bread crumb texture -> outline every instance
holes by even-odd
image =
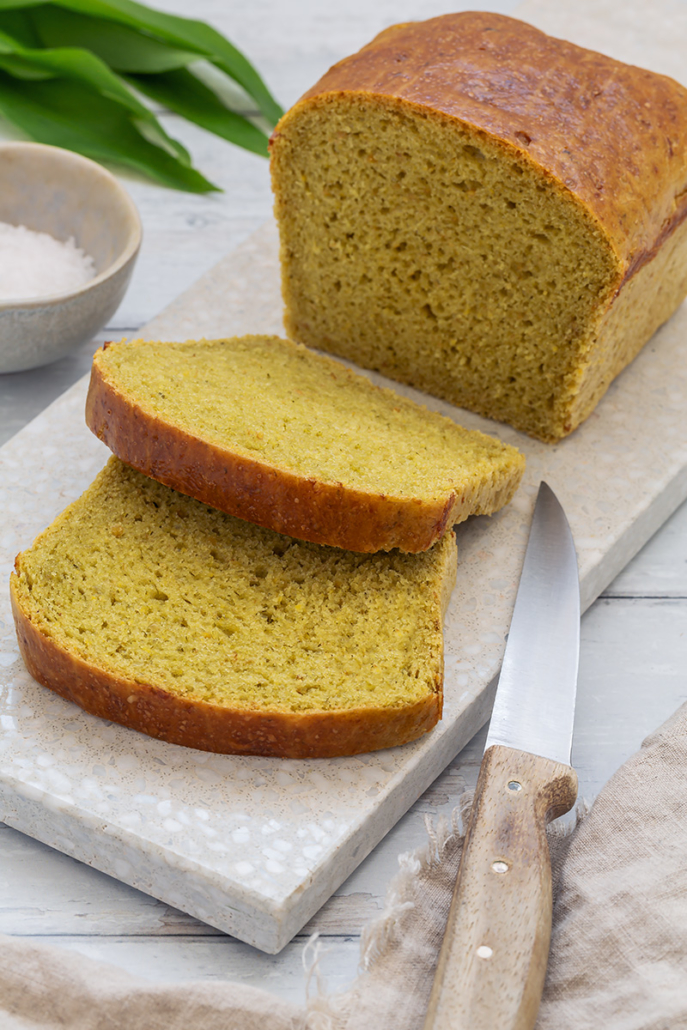
[[[242,457],[255,459],[303,478],[385,497],[410,497],[422,501],[442,500],[454,493],[477,492],[473,512],[490,512],[510,498],[520,479],[525,461],[517,450],[483,433],[464,429],[451,420],[387,389],[382,389],[344,365],[279,337],[248,336],[239,338],[168,343],[138,341],[111,345],[96,355],[95,363],[106,382],[145,412],[182,431]]]
[[[280,122],[271,143],[275,212],[279,223],[287,332],[293,339],[349,358],[362,365],[547,440],[559,439],[587,416],[612,379],[681,300],[687,287],[687,244],[663,287],[646,281],[634,307],[619,312],[629,344],[615,345],[607,316],[622,286],[683,219],[687,206],[685,158],[687,92],[675,82],[557,41],[516,20],[480,12],[443,17],[388,29],[363,50],[335,66]],[[618,351],[610,363],[599,356],[599,347]]]
[[[178,697],[248,712],[301,713],[403,708],[441,692],[443,665],[443,616],[455,575],[455,537],[449,533],[431,550],[415,556],[398,553],[362,555],[294,540],[221,513],[147,478],[112,457],[93,485],[17,558],[13,587],[18,607],[42,635],[63,650],[107,674],[160,689]]]
[[[341,97],[309,105],[283,129],[273,170],[279,181],[278,213],[282,232],[287,328],[295,339],[327,349],[457,403],[543,435],[564,415],[568,381],[579,359],[579,326],[588,326],[601,297],[606,297],[616,282],[613,255],[589,219],[522,160],[468,127],[399,106],[393,101]]]

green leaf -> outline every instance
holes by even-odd
[[[24,47],[5,32],[0,31],[0,55],[12,54],[11,58],[2,56],[0,67],[19,78],[37,80],[52,77],[64,77],[94,88],[105,97],[121,104],[135,115],[137,120],[145,124],[145,137],[174,156],[183,163],[190,166],[190,156],[183,146],[167,134],[153,113],[137,99],[122,80],[108,68],[106,64],[89,51],[76,48],[62,48],[47,50],[38,50]]]
[[[96,160],[120,163],[135,169],[172,188],[201,193],[218,189],[196,170],[179,161],[176,157],[145,139],[130,119],[128,111],[120,104],[79,83],[60,79],[44,82],[23,82],[19,91],[15,80],[0,70],[0,113],[37,141],[74,150]]]
[[[54,5],[45,4],[32,11],[29,17],[42,44],[47,47],[78,46],[90,50],[116,71],[123,72],[149,74],[163,72],[183,67],[198,59],[198,52],[171,48],[166,44],[126,26],[101,18],[88,17]]]
[[[155,37],[176,47],[192,50],[205,57],[241,85],[256,102],[259,108],[273,126],[283,112],[270,93],[260,76],[243,54],[218,32],[203,22],[171,15],[149,8],[132,0],[58,0],[58,5],[80,13],[108,19],[149,33]],[[0,4],[29,6],[32,0],[0,0]]]
[[[45,3],[45,0],[0,0],[0,10],[15,10],[38,6],[39,5]]]
[[[43,80],[55,77],[53,73],[44,71],[36,67],[20,58],[4,55],[0,49],[0,68],[6,71],[17,78],[31,80]]]
[[[136,75],[127,77],[134,87],[187,119],[227,140],[262,156],[268,156],[268,137],[247,119],[225,107],[213,91],[186,69],[182,69],[158,75]]]
[[[164,174],[178,179],[180,165],[185,165],[195,176],[187,150],[167,135],[153,113],[126,88],[125,76],[137,92],[153,98],[202,127],[253,152],[266,156],[267,137],[263,130],[236,110],[235,98],[226,95],[226,80],[215,81],[218,72],[229,77],[253,100],[268,122],[274,125],[283,112],[254,67],[225,37],[204,22],[167,14],[131,0],[0,0],[0,32],[10,39],[12,46],[0,46],[0,66],[5,114],[19,124],[21,119],[38,129],[23,128],[30,134],[47,133],[50,116],[56,121],[52,131],[65,139],[86,134],[88,140],[72,148],[95,156],[93,148],[110,146],[108,160],[123,160],[124,139],[134,139],[137,149],[127,163],[139,168],[143,146],[146,161],[153,161],[148,145],[173,161]],[[107,134],[116,131],[111,118],[108,131],[97,120],[81,124],[79,111],[74,108],[72,124],[44,90],[55,85],[54,97],[63,96],[67,86],[90,90],[93,99],[118,105],[127,132],[120,138]],[[203,186],[196,179],[192,189],[215,188],[200,176]],[[200,60],[204,67],[191,71],[189,66]]]
[[[24,46],[36,48],[41,46],[41,42],[35,31],[32,21],[32,13],[26,10],[3,10],[0,2],[0,29],[7,33]]]

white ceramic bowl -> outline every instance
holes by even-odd
[[[92,337],[104,326],[120,304],[128,285],[141,242],[141,223],[135,204],[114,177],[97,163],[67,150],[29,142],[0,143],[0,222],[24,226],[34,231],[46,232],[63,242],[73,237],[77,245],[93,258],[97,273],[94,279],[74,291],[18,301],[0,301],[0,373],[20,371],[53,362]]]

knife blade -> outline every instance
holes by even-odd
[[[542,481],[539,490],[489,730],[424,1030],[531,1030],[536,1021],[545,975],[551,932],[552,900],[550,863],[546,833],[546,823],[572,809],[577,795],[577,777],[570,764],[579,651],[580,607],[578,570],[574,543],[565,514],[553,491]]]

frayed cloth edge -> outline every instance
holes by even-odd
[[[413,851],[401,854],[398,859],[400,869],[391,880],[387,890],[383,912],[362,929],[360,947],[359,974],[346,991],[328,993],[320,969],[320,960],[323,954],[322,943],[316,934],[306,943],[303,954],[303,962],[306,975],[306,1030],[345,1030],[356,997],[357,989],[387,951],[408,912],[416,905],[411,899],[414,883],[421,874],[441,864],[448,844],[453,838],[463,839],[474,798],[474,790],[466,790],[459,798],[449,820],[442,815],[435,824],[430,817],[424,817],[428,840]],[[559,843],[571,836],[589,812],[590,806],[585,799],[578,799],[572,819],[565,822],[558,820],[547,827],[547,835],[551,843]]]
[[[455,836],[461,838],[464,834],[464,826],[472,805],[474,791],[468,789],[460,798],[449,820],[442,815],[435,824],[429,817],[424,818],[428,840],[413,851],[401,854],[398,859],[400,868],[388,885],[383,912],[362,929],[360,946],[359,975],[345,992],[328,994],[319,968],[322,950],[316,934],[306,943],[304,950],[304,964],[307,980],[307,1030],[345,1030],[357,987],[383,956],[400,928],[404,916],[416,906],[411,898],[414,884],[420,874],[442,863],[448,842]],[[316,992],[311,993],[314,984]]]

